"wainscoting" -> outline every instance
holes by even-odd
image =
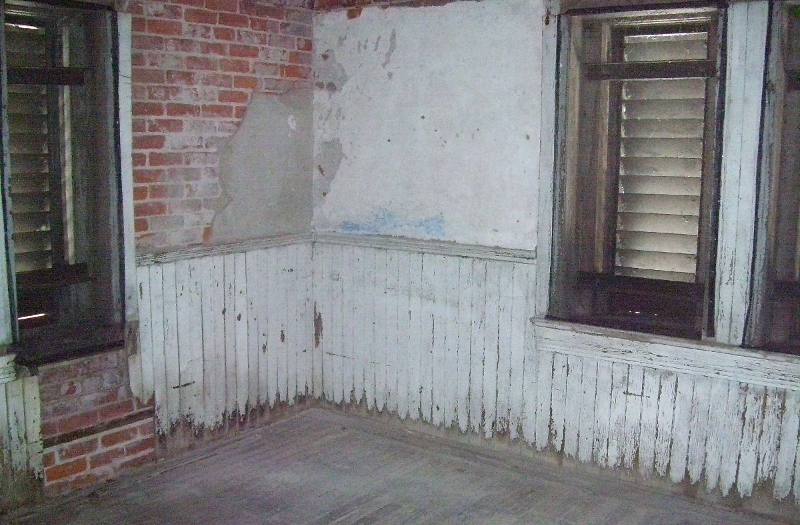
[[[149,261],[139,267],[141,353],[131,358],[133,390],[145,399],[154,396],[161,433],[183,420],[204,427],[217,427],[228,417],[245,414],[252,408],[294,403],[303,395],[339,404],[360,403],[373,410],[488,437],[505,436],[572,459],[609,468],[639,471],[642,476],[702,485],[710,492],[748,497],[758,488],[771,491],[775,499],[800,498],[800,464],[797,453],[800,424],[800,361],[791,357],[753,352],[716,345],[637,335],[534,319],[537,299],[537,270],[534,253],[364,236],[327,235],[285,246],[265,246],[236,253],[210,253],[179,260]]]

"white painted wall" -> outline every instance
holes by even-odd
[[[318,14],[315,19],[315,195],[314,230],[382,234],[527,249],[535,247],[541,84],[542,31],[544,12],[541,0],[490,0],[483,2],[456,2],[444,6],[416,8],[365,8],[357,19],[348,19],[345,10]]]

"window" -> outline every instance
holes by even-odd
[[[760,230],[766,249],[764,286],[754,292],[764,300],[756,301],[755,309],[762,308],[750,342],[755,345],[800,354],[800,41],[797,37],[800,32],[800,2],[778,3],[773,13],[773,38],[769,60],[770,102],[765,118],[764,140],[765,176],[761,187],[766,230]]]
[[[720,12],[713,9],[685,9],[565,16],[561,55],[562,83],[559,121],[563,127],[559,159],[556,250],[550,315],[556,318],[626,329],[695,338],[710,335],[715,241],[715,202],[718,189],[717,151],[720,38],[718,29]]]
[[[6,70],[6,85],[2,86],[6,101],[2,122],[7,131],[8,165],[2,167],[6,187],[5,202],[11,218],[7,223],[10,252],[16,284],[16,308],[18,323],[18,339],[25,353],[61,351],[68,347],[102,344],[120,340],[122,319],[118,155],[115,107],[114,14],[104,9],[65,8],[48,4],[6,1],[1,24],[5,43],[1,60]]]

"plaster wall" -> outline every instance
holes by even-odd
[[[314,39],[314,227],[316,231],[392,235],[526,249],[534,249],[538,174],[543,6],[539,0],[491,0],[483,2],[461,2],[432,7],[366,8],[358,13],[339,11],[315,14]]]

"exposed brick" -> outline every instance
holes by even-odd
[[[219,13],[218,19],[218,23],[224,26],[241,27],[245,28],[249,27],[249,20],[247,16],[243,15],[227,13]]]
[[[239,8],[239,0],[205,0],[206,8],[215,11],[238,12]]]
[[[82,429],[90,428],[94,426],[98,423],[98,416],[95,410],[86,413],[76,414],[68,417],[60,421],[58,425],[59,433],[64,434],[76,431]]]
[[[161,35],[180,35],[182,32],[182,25],[179,21],[155,19],[148,19],[147,24],[147,31],[152,34]]]
[[[55,464],[55,459],[56,455],[54,451],[50,451],[52,452],[47,452],[43,454],[42,458],[43,462],[43,467],[46,468],[51,466]]]
[[[145,202],[143,203],[139,203],[135,205],[135,212],[136,216],[143,217],[157,215],[162,215],[166,214],[166,204],[162,202]]]
[[[125,453],[130,456],[138,454],[147,450],[151,450],[155,448],[155,437],[151,435],[150,437],[146,437],[125,446]]]
[[[75,458],[80,456],[84,456],[96,450],[98,446],[97,438],[92,438],[87,440],[72,443],[62,446],[59,451],[59,458],[62,460]]]
[[[241,73],[248,73],[251,69],[250,64],[247,60],[235,59],[220,59],[219,64],[222,71]]]
[[[137,135],[133,137],[133,147],[137,149],[158,149],[163,148],[165,141],[165,135]]]
[[[131,427],[114,431],[103,435],[100,439],[101,443],[104,448],[110,448],[123,443],[129,442],[138,436],[138,431],[136,427]]]
[[[249,100],[249,93],[240,91],[236,91],[220,90],[218,97],[219,102],[230,103],[247,103]]]
[[[184,12],[184,18],[186,21],[204,24],[216,24],[218,16],[216,12],[203,9],[195,9],[187,8]]]
[[[231,44],[229,47],[230,56],[235,57],[248,57],[253,58],[259,56],[259,47],[255,46],[246,45],[238,44]]]
[[[87,468],[87,462],[85,457],[82,457],[66,463],[55,465],[45,469],[45,478],[47,482],[53,482],[84,472]]]
[[[124,447],[113,448],[90,456],[89,461],[90,468],[93,469],[111,464],[115,460],[125,456],[125,451]]]
[[[134,201],[142,201],[148,199],[148,188],[145,186],[134,186]]]
[[[159,116],[164,114],[164,105],[160,103],[146,102],[133,102],[133,114],[140,116]]]

